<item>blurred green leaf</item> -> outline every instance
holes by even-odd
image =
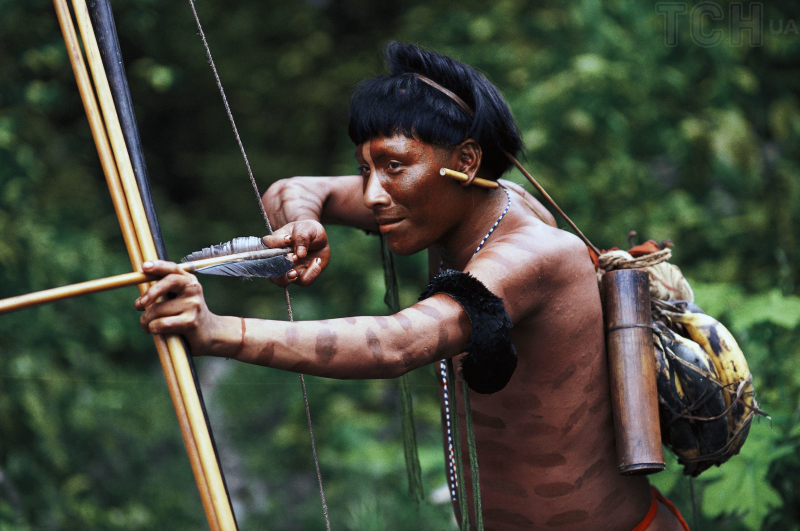
[[[676,46],[665,46],[664,19],[650,4],[626,0],[609,3],[452,2],[433,0],[389,3],[340,0],[295,3],[245,0],[236,3],[198,2],[197,7],[261,192],[276,179],[297,175],[333,175],[354,173],[353,147],[346,134],[348,95],[358,80],[383,72],[380,50],[387,40],[400,39],[453,55],[485,72],[505,95],[524,135],[528,168],[598,247],[624,246],[628,231],[637,229],[640,239],[674,240],[674,262],[692,282],[700,306],[729,326],[749,360],[760,405],[774,420],[755,425],[741,455],[697,479],[702,529],[796,529],[800,502],[800,441],[797,402],[800,395],[800,163],[800,46],[794,34],[763,31],[763,46],[733,46],[729,27],[720,45],[704,48],[693,41],[688,15],[679,21]],[[151,341],[138,330],[134,287],[1,317],[0,331],[0,470],[17,499],[0,492],[0,529],[199,529],[204,517]],[[128,271],[130,267],[50,1],[4,0],[0,8],[0,298]],[[170,253],[173,258],[235,236],[263,234],[265,229],[187,5],[163,0],[118,0],[113,5],[156,202]],[[319,529],[322,519],[297,375],[200,359],[198,369],[242,529]],[[334,528],[452,529],[452,506],[424,503],[418,513],[406,493],[394,382],[338,382],[308,378],[309,394]],[[378,239],[341,227],[331,227],[332,262],[323,278],[308,289],[291,289],[298,320],[385,313]],[[445,484],[438,399],[433,371],[425,367],[411,374],[425,492]],[[216,313],[285,320],[282,292],[269,283],[203,279],[207,301]],[[425,255],[397,258],[402,305],[412,304],[427,282]],[[687,481],[671,457],[668,470],[652,478],[686,515],[691,514]],[[764,6],[765,25],[795,18],[796,5],[783,0]]]
[[[712,469],[703,474],[702,479],[706,485],[703,491],[702,511],[709,517],[717,517],[724,514],[740,516],[748,529],[754,530],[761,529],[761,524],[765,517],[776,507],[781,505],[781,497],[768,481],[767,474],[771,462],[795,451],[794,447],[787,445],[776,446],[777,439],[768,435],[770,433],[762,428],[755,433],[751,433],[743,450],[739,455],[732,458],[720,468]]]

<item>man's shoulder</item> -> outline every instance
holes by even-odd
[[[543,222],[551,226],[556,227],[557,225],[556,221],[552,214],[543,206],[541,202],[528,192],[523,186],[507,180],[500,179],[498,182],[507,190],[511,192],[510,197],[513,203],[517,204],[520,210],[525,211],[534,215]]]
[[[537,274],[560,275],[573,275],[578,271],[588,272],[591,267],[591,259],[585,244],[576,236],[570,233],[537,221],[519,223],[492,241],[487,242],[483,252],[474,258],[480,259],[482,254],[496,253],[513,260],[517,269],[530,271]]]
[[[512,319],[516,323],[542,306],[564,294],[565,290],[572,290],[577,285],[588,288],[596,279],[593,266],[586,248],[578,238],[571,234],[538,222],[533,224],[521,223],[498,235],[494,242],[490,239],[481,251],[470,262],[466,269],[479,279],[494,293],[504,299]]]

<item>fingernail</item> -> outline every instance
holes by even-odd
[[[143,269],[149,269],[153,267],[153,263],[149,261],[148,261],[142,264]]]
[[[315,261],[315,265],[320,265],[321,263],[321,258],[316,258]]]
[[[146,305],[148,303],[149,299],[147,296],[144,296],[140,298],[139,301],[142,305]]]
[[[291,240],[291,236],[289,235],[285,235],[284,240],[285,243],[289,243]]]
[[[287,277],[291,279],[293,279],[297,277],[298,273],[294,270],[290,270],[287,274]]]

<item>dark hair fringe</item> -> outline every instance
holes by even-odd
[[[416,135],[420,140],[440,147],[454,147],[470,137],[479,143],[483,151],[482,166],[490,178],[497,178],[510,168],[511,164],[504,151],[516,156],[522,147],[519,130],[507,104],[496,87],[475,69],[449,57],[409,44],[390,42],[385,46],[385,58],[390,74],[366,79],[355,88],[351,101],[348,134],[356,146],[377,136],[391,136],[395,134]],[[429,78],[455,93],[467,103],[475,114],[472,118],[448,96],[418,79],[413,73],[418,73]]]

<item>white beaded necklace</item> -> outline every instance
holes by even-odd
[[[447,367],[446,360],[440,360],[440,374],[444,389],[443,395],[444,399],[445,414],[447,435],[448,453],[447,457],[449,473],[451,497],[453,501],[457,501],[458,482],[459,480],[457,476],[451,424],[450,401],[447,380]],[[511,205],[511,200],[509,195],[505,188],[502,188],[506,195],[508,200],[506,207],[481,241],[473,255],[476,255],[482,248],[487,240],[507,213]],[[440,265],[440,273],[443,269],[443,261]]]

